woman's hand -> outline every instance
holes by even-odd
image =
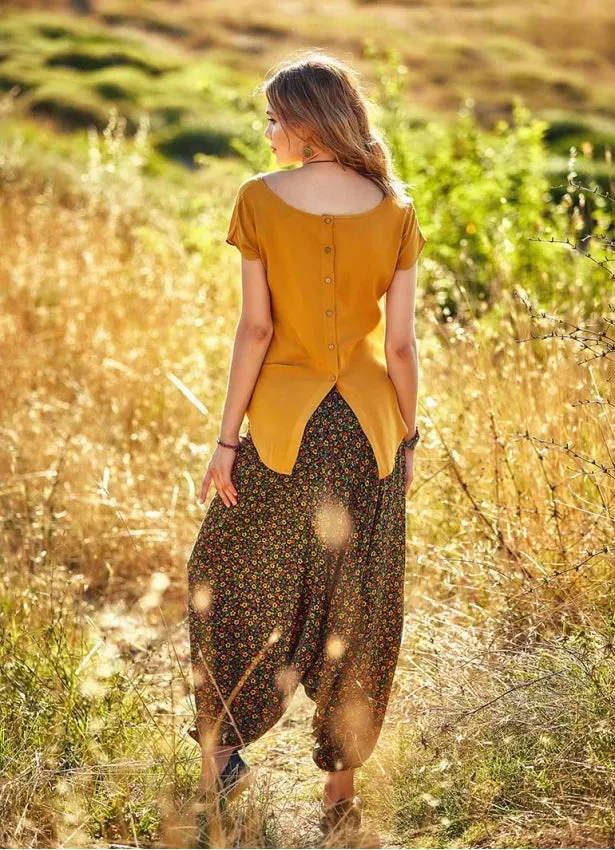
[[[237,503],[237,492],[231,478],[231,474],[235,459],[236,450],[218,444],[210,461],[202,483],[199,502],[204,504],[212,480],[215,488],[227,507]]]
[[[405,453],[406,479],[405,492],[407,495],[414,476],[413,464],[414,458],[414,450],[412,449],[404,448]]]

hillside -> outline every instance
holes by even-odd
[[[551,125],[547,138],[555,155],[566,158],[570,146],[591,142],[596,160],[603,160],[604,148],[615,141],[615,18],[606,5],[593,0],[581,6],[562,0],[535,8],[495,2],[358,3],[342,0],[330,3],[239,3],[151,0],[132,3],[98,0],[90,17],[73,15],[70,2],[35,3],[24,0],[6,4],[0,27],[0,92],[16,88],[22,113],[65,130],[104,126],[111,105],[127,118],[129,132],[134,131],[140,114],[148,112],[160,152],[189,164],[195,153],[234,155],[229,142],[262,113],[263,104],[249,92],[273,64],[288,53],[307,46],[318,46],[349,57],[373,83],[373,64],[365,53],[366,47],[396,53],[405,69],[404,100],[419,121],[452,117],[467,96],[473,99],[478,120],[490,127],[501,117],[510,120],[515,96]]]

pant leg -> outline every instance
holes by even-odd
[[[378,740],[389,699],[403,632],[406,522],[405,507],[405,450],[399,445],[392,474],[379,480],[375,455],[352,410],[341,396],[332,395],[326,414],[336,427],[328,427],[327,487],[317,513],[329,515],[329,524],[316,520],[321,559],[331,563],[327,605],[323,609],[322,630],[314,664],[302,679],[306,694],[317,703],[311,726],[315,740],[312,759],[323,770],[331,771],[359,767],[371,754]],[[342,538],[340,527],[347,529],[344,545],[337,549],[331,544]]]
[[[237,453],[232,475],[239,495],[238,504],[227,508],[217,492],[212,499],[188,562],[190,647],[197,713],[195,738],[207,734],[212,744],[242,747],[257,739],[276,723],[284,712],[298,684],[299,677],[289,664],[288,649],[296,618],[301,576],[293,561],[300,560],[305,537],[304,523],[300,510],[294,510],[295,486],[290,477],[276,473],[261,462],[249,435]]]
[[[321,431],[315,428],[321,419],[316,413],[309,421],[292,475],[279,474],[262,463],[248,432],[235,459],[232,476],[239,494],[238,503],[228,508],[216,493],[204,518],[188,563],[190,649],[197,711],[196,728],[189,733],[197,740],[207,733],[211,744],[243,747],[262,736],[281,718],[302,678],[319,651],[326,600],[328,563],[321,557],[312,519],[322,499],[326,480],[326,463],[314,461],[314,448]]]

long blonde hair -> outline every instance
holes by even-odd
[[[339,58],[317,50],[310,50],[297,58],[282,60],[256,89],[255,94],[263,91],[282,125],[296,132],[300,130],[315,144],[332,151],[337,161],[370,179],[379,186],[385,195],[393,198],[401,205],[407,205],[413,198],[406,193],[407,185],[395,173],[389,148],[379,133],[371,124],[368,109],[368,101],[362,90],[358,73]]]

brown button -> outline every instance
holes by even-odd
[[[325,283],[331,283],[332,279],[329,275],[328,277],[325,278]]]
[[[332,349],[331,350],[335,348],[335,345],[331,343],[328,347],[330,348],[328,349]]]
[[[326,246],[324,249],[325,253],[330,253],[332,249],[330,246]]]
[[[323,220],[327,223],[330,223],[331,222],[331,218],[329,217],[327,217]]]
[[[334,381],[336,380],[336,376],[335,375],[331,375],[330,378],[333,382]]]
[[[326,315],[328,316],[332,316],[333,315],[333,311],[329,309],[329,310],[326,311]]]

